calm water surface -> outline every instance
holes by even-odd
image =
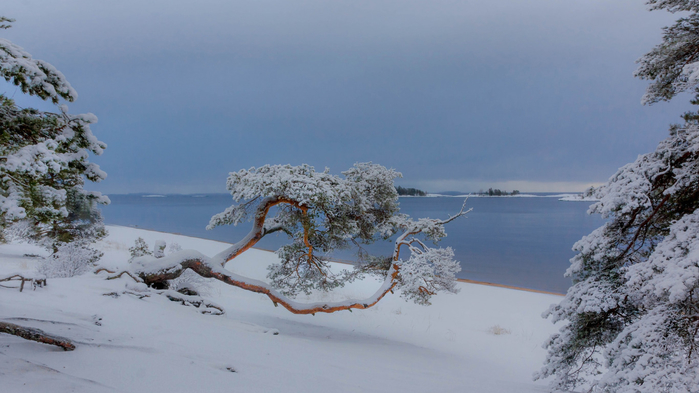
[[[452,247],[463,269],[458,277],[470,279],[564,293],[570,285],[570,280],[562,276],[574,254],[571,250],[572,245],[583,236],[602,225],[604,221],[597,215],[586,215],[590,203],[580,202],[563,202],[551,197],[517,198],[500,197],[486,198],[469,198],[467,206],[474,209],[468,215],[452,222],[446,226],[448,235],[439,245]],[[150,229],[235,243],[250,230],[248,222],[237,226],[220,227],[210,231],[205,229],[211,216],[222,211],[232,203],[230,195],[204,195],[203,196],[171,195],[164,197],[144,197],[140,195],[110,195],[112,204],[102,209],[106,223]],[[414,217],[445,218],[459,211],[463,202],[460,198],[439,197],[435,198],[400,198],[401,211]],[[288,241],[286,235],[273,234],[263,239],[256,247],[274,250]],[[367,247],[371,253],[389,255],[393,250],[390,242],[381,242]],[[352,254],[346,250],[332,256],[337,259],[352,260]]]

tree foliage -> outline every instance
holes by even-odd
[[[513,195],[511,196],[519,195],[521,191],[517,190],[513,190],[511,193],[498,189],[489,188],[488,191],[485,191],[481,190],[477,193],[478,195],[499,196],[506,196]]]
[[[426,196],[427,194],[426,192],[419,189],[413,188],[407,188],[400,186],[396,186],[396,190],[398,194],[399,195],[404,196],[402,195],[411,196]]]
[[[53,254],[41,262],[40,270],[53,277],[67,277],[82,273],[101,257],[101,253],[89,247],[90,243],[106,234],[101,215],[95,204],[108,204],[110,199],[98,193],[85,191],[83,187],[85,179],[95,182],[101,181],[107,176],[96,164],[89,162],[89,153],[100,155],[107,146],[93,135],[90,126],[98,121],[93,114],[71,115],[66,105],[59,105],[57,113],[43,112],[35,109],[18,107],[14,101],[0,94],[0,241],[6,240],[9,234],[18,234],[25,240],[33,241],[52,250]],[[22,92],[59,104],[61,100],[72,102],[77,98],[77,93],[62,74],[49,63],[34,58],[20,47],[0,37],[0,76],[20,88]],[[67,350],[76,348],[69,341],[40,331],[0,322],[0,332],[16,335],[28,339],[60,346]],[[0,30],[9,28],[14,20],[0,16]],[[22,289],[27,278],[19,275]]]
[[[67,113],[67,106],[59,105],[57,113],[45,112],[30,108],[20,108],[10,99],[0,94],[0,227],[3,231],[19,222],[27,237],[56,251],[59,244],[73,241],[99,238],[105,234],[101,216],[95,205],[109,203],[108,199],[99,193],[85,191],[83,187],[85,180],[100,182],[106,175],[96,164],[89,162],[89,153],[100,155],[107,146],[93,135],[90,126],[98,121],[93,114],[74,115]],[[61,73],[48,63],[34,58],[20,47],[0,37],[0,76],[17,86],[24,92],[58,104],[61,99],[72,102],[78,95]],[[10,19],[2,18],[0,27],[6,28]]]
[[[17,86],[25,93],[37,96],[44,100],[49,100],[55,104],[59,103],[61,99],[71,102],[77,98],[77,93],[68,82],[62,73],[52,65],[42,60],[35,59],[21,47],[5,39],[0,38],[0,76]],[[0,17],[0,28],[5,29],[10,27],[9,22],[15,21],[4,17]]]
[[[143,238],[139,237],[135,241],[133,246],[129,248],[129,252],[131,257],[130,260],[131,262],[135,258],[140,257],[146,255],[152,255],[148,245]]]
[[[634,162],[619,169],[606,185],[589,193],[601,200],[589,209],[608,219],[607,223],[574,245],[577,252],[567,273],[575,282],[562,302],[544,313],[555,321],[568,321],[547,343],[548,355],[545,366],[536,377],[553,377],[552,386],[557,391],[584,385],[589,391],[612,392],[696,392],[699,381],[699,113],[685,113],[683,124],[671,126],[669,137],[660,143],[655,151],[641,156]],[[649,1],[650,8],[691,12],[665,31],[663,42],[642,58],[637,75],[652,80],[643,101],[649,103],[670,99],[683,90],[694,89],[698,95],[696,74],[699,51],[699,2],[678,0],[658,1]]]
[[[129,275],[155,288],[165,288],[188,268],[203,277],[214,278],[231,285],[267,295],[276,304],[281,304],[294,313],[308,314],[371,307],[390,291],[399,290],[404,297],[421,304],[429,304],[430,297],[441,291],[455,292],[455,275],[460,269],[451,249],[435,249],[425,245],[425,238],[437,242],[446,235],[444,224],[467,213],[463,209],[454,216],[445,220],[427,219],[413,220],[398,211],[398,196],[392,180],[401,175],[394,170],[370,163],[360,163],[338,176],[330,174],[328,170],[319,173],[311,166],[271,165],[230,173],[227,184],[235,203],[224,211],[212,217],[209,228],[252,220],[252,229],[246,237],[212,258],[191,250],[180,251],[161,258],[142,256],[133,259]],[[291,241],[277,251],[279,262],[269,267],[269,284],[239,276],[225,269],[226,265],[265,236],[277,232],[286,233]],[[306,305],[295,302],[293,298],[296,294],[332,290],[367,274],[377,275],[384,280],[383,285],[368,299]],[[333,250],[357,246],[359,258],[356,268],[338,271],[332,267],[327,257]],[[393,254],[385,257],[369,256],[360,245],[394,237]]]

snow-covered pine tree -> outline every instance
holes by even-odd
[[[100,213],[95,204],[107,204],[109,199],[96,192],[88,192],[83,189],[85,179],[95,182],[101,181],[107,176],[96,164],[89,162],[89,153],[100,155],[106,145],[95,138],[89,126],[98,120],[92,114],[70,115],[65,105],[60,105],[57,113],[44,112],[29,108],[19,108],[11,99],[0,95],[0,229],[4,230],[19,221],[24,221],[28,237],[56,251],[59,244],[81,239],[85,241],[101,237],[105,233]],[[72,102],[78,95],[61,73],[48,63],[35,59],[20,47],[5,39],[0,38],[0,76],[17,86],[24,92],[58,104],[61,99]],[[12,20],[0,17],[1,28],[7,28]]]
[[[42,246],[53,252],[57,252],[61,246],[70,243],[76,243],[85,248],[89,248],[90,244],[105,237],[107,232],[104,226],[103,218],[96,201],[80,190],[72,189],[66,190],[65,207],[68,213],[66,216],[57,216],[48,221],[43,221],[35,217],[26,218],[15,222],[8,228],[7,232],[24,241],[29,241]]]
[[[99,212],[95,207],[96,203],[109,204],[108,198],[96,193],[83,190],[84,179],[98,182],[107,176],[96,164],[88,162],[89,152],[99,156],[106,146],[91,133],[90,125],[98,120],[93,114],[68,115],[66,105],[60,105],[58,113],[52,113],[20,108],[10,99],[0,94],[0,242],[4,239],[7,228],[20,226],[26,237],[48,246],[54,253],[53,262],[67,261],[74,263],[77,254],[82,262],[93,263],[100,253],[88,248],[87,244],[105,233]],[[49,63],[34,58],[20,47],[0,37],[0,77],[18,86],[22,91],[58,105],[61,99],[71,102],[77,98],[77,94],[62,74]],[[28,339],[57,345],[69,351],[75,348],[69,340],[47,334],[37,329],[32,329],[0,321],[0,332],[19,336]],[[8,29],[13,20],[0,16],[0,29]],[[83,243],[69,245],[64,242],[77,240]]]
[[[202,276],[268,296],[275,305],[281,305],[293,313],[301,314],[330,313],[342,310],[365,309],[373,306],[388,293],[397,290],[406,298],[421,304],[429,304],[430,297],[441,291],[456,292],[455,275],[460,269],[451,249],[434,248],[427,246],[425,238],[436,242],[447,235],[443,225],[469,212],[463,209],[454,216],[442,220],[425,218],[414,220],[398,212],[398,197],[393,180],[401,174],[376,164],[359,163],[339,176],[330,174],[328,170],[319,173],[311,166],[270,165],[229,173],[227,185],[235,203],[224,211],[212,217],[209,228],[230,224],[237,225],[247,220],[252,221],[252,229],[246,237],[215,256],[209,257],[192,250],[183,250],[161,258],[146,256],[134,258],[128,270],[117,275],[127,273],[133,278],[154,288],[166,288],[188,269]],[[240,276],[226,269],[226,265],[267,235],[276,232],[285,232],[291,241],[277,251],[280,262],[269,267],[270,284]],[[384,282],[370,298],[335,302],[303,304],[292,299],[295,295],[315,290],[328,291],[365,274],[378,275]],[[358,267],[339,272],[332,268],[326,254],[335,250],[388,239],[396,235],[391,256],[371,257],[362,252]]]
[[[604,187],[589,192],[601,200],[589,209],[608,219],[607,223],[575,244],[576,254],[567,273],[575,282],[563,300],[544,313],[555,321],[568,321],[546,344],[548,355],[544,366],[535,378],[553,377],[551,388],[556,391],[582,386],[592,392],[647,392],[684,393],[697,392],[699,385],[699,112],[683,115],[684,124],[670,126],[670,136],[659,144],[655,152],[640,156],[635,162],[620,168]],[[663,42],[639,60],[638,77],[653,81],[643,99],[644,103],[668,100],[683,91],[695,91],[694,105],[699,103],[699,2],[684,0],[650,0],[651,9],[690,12],[664,31]]]
[[[146,255],[152,255],[148,245],[143,238],[139,237],[135,241],[133,246],[129,248],[130,255],[131,257],[129,261],[131,262],[134,258],[140,257]]]

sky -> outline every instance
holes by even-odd
[[[653,149],[683,112],[691,109],[687,96],[645,107],[639,102],[648,82],[633,77],[637,59],[661,41],[662,29],[679,16],[660,11],[649,12],[643,0],[332,0],[146,0],[5,0],[0,14],[17,20],[11,29],[0,31],[0,35],[60,69],[80,95],[69,107],[70,113],[94,113],[100,120],[91,129],[109,148],[93,161],[109,174],[105,182],[85,187],[107,193],[223,193],[228,172],[271,164],[307,164],[339,174],[357,162],[374,162],[404,173],[396,184],[431,191],[476,191],[490,187],[527,192],[572,192],[605,182],[618,168]],[[13,97],[20,106],[56,111],[52,105],[24,95],[14,86],[0,81],[0,94]]]

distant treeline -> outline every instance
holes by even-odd
[[[498,196],[519,195],[521,191],[517,190],[514,190],[510,193],[497,189],[490,188],[486,191],[481,190],[476,194],[481,195]]]
[[[427,193],[421,190],[414,188],[406,188],[399,186],[394,187],[396,188],[398,195],[417,196],[425,196],[428,194]]]

